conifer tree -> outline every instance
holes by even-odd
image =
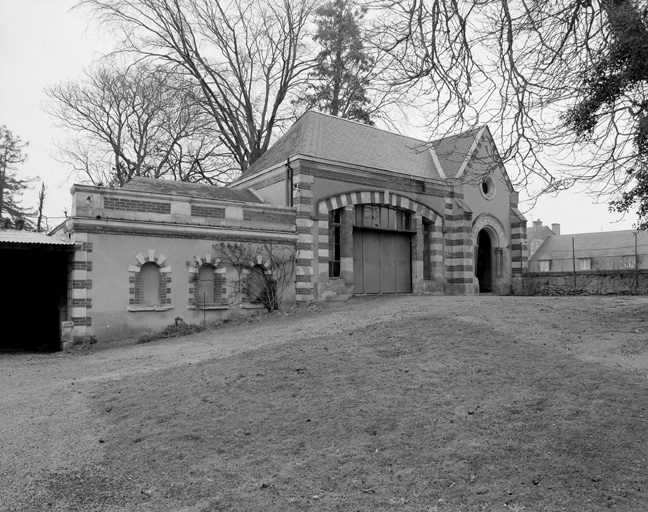
[[[373,61],[366,51],[360,24],[366,10],[357,6],[353,0],[331,0],[316,10],[317,29],[314,38],[322,47],[317,57],[314,70],[309,77],[311,82],[304,101],[308,108],[315,108],[332,115],[373,125],[371,118],[370,101],[367,95],[368,80],[367,76]]]
[[[31,180],[17,177],[16,170],[16,166],[24,162],[26,158],[26,154],[23,151],[27,144],[22,142],[20,137],[16,136],[4,126],[0,126],[0,219],[5,217],[11,220],[15,225],[18,220],[25,221],[24,217],[30,213],[30,212],[21,206],[19,200],[21,194],[28,187]]]

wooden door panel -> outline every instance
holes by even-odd
[[[363,283],[364,293],[380,293],[380,236],[378,231],[365,231],[363,238]]]
[[[393,233],[385,232],[379,233],[380,246],[379,248],[380,264],[380,293],[396,293],[396,258],[395,237]]]
[[[407,293],[411,292],[411,237],[407,235],[399,234],[395,236],[395,246],[396,262],[395,275],[396,287],[395,291],[398,293]]]
[[[374,294],[379,293],[411,293],[411,236],[407,234],[373,230],[355,230],[353,236],[354,293]]]

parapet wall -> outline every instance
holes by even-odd
[[[166,194],[80,185],[75,185],[73,189],[73,205],[71,218],[107,221],[137,221],[146,224],[182,225],[200,227],[220,227],[228,229],[243,229],[262,230],[266,232],[295,232],[295,209],[291,207],[249,202],[220,200],[176,194]]]

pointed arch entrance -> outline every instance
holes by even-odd
[[[476,252],[476,276],[479,281],[479,293],[491,293],[493,290],[493,245],[491,237],[486,229],[481,229],[478,234]]]
[[[474,270],[480,293],[502,293],[502,282],[504,278],[504,267],[505,249],[508,245],[508,238],[500,220],[489,214],[482,214],[473,222],[472,236],[474,248]]]

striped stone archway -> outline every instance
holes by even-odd
[[[386,190],[384,191],[359,191],[349,192],[328,197],[320,200],[318,209],[320,223],[324,219],[328,223],[328,212],[351,205],[364,204],[381,204],[401,208],[415,212],[437,224],[437,219],[444,219],[432,209],[421,203],[402,195]]]
[[[506,263],[508,260],[507,251],[509,247],[509,239],[501,222],[495,216],[485,213],[480,215],[473,221],[472,232],[473,254],[473,267],[475,271],[475,278],[478,278],[478,267],[479,235],[481,231],[485,231],[488,235],[492,245],[490,259],[490,264],[494,286],[503,279],[504,279],[507,273]]]
[[[423,217],[431,222],[431,228],[430,245],[428,249],[436,268],[435,272],[435,278],[440,281],[442,274],[441,267],[443,263],[443,216],[439,214],[424,204],[400,194],[388,190],[380,191],[359,190],[338,194],[321,199],[318,203],[318,213],[317,268],[316,275],[320,288],[330,282],[328,264],[330,256],[329,233],[329,212],[343,208],[351,208],[356,205],[369,204],[383,205],[408,210],[414,214],[414,224],[417,230],[416,242],[412,252],[412,271],[413,281],[412,291],[419,293],[423,291]],[[353,259],[347,256],[346,271],[352,271]],[[352,282],[346,284],[352,287]]]
[[[482,229],[486,228],[493,237],[497,247],[499,247],[503,249],[509,247],[509,242],[502,224],[497,218],[490,214],[480,214],[473,222],[472,233],[473,246],[477,244],[477,238],[479,233]]]

